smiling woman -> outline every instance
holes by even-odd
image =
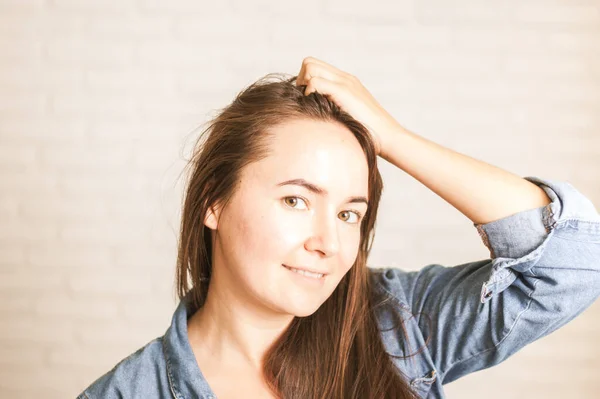
[[[305,96],[301,88],[279,75],[270,75],[245,90],[209,127],[210,135],[194,159],[184,211],[178,280],[181,297],[189,296],[193,314],[188,321],[188,338],[207,390],[218,397],[261,397],[304,398],[412,397],[408,382],[399,375],[385,350],[372,309],[366,261],[382,186],[376,162],[376,148],[366,128],[318,92]],[[254,380],[231,387],[232,367],[236,372],[256,376]],[[188,273],[191,277],[192,289],[188,287]]]
[[[402,130],[389,130],[394,124],[355,78],[322,63],[304,63],[298,78],[309,85],[278,75],[268,75],[242,91],[206,128],[191,159],[181,223],[175,284],[181,301],[165,334],[133,353],[83,391],[79,398],[180,398],[391,399],[445,397],[441,385],[502,362],[528,344],[558,329],[591,305],[600,293],[600,217],[590,201],[568,183],[533,177],[522,178],[450,150]],[[470,218],[489,250],[492,257],[453,266],[431,265],[409,272],[394,268],[368,268],[366,262],[374,239],[374,228],[383,185],[376,163],[378,154],[388,159],[431,189]],[[403,313],[426,318],[402,318]],[[320,94],[319,88],[336,95]]]

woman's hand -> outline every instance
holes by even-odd
[[[310,57],[303,59],[301,68],[296,81],[297,86],[306,85],[305,95],[315,92],[325,95],[337,104],[342,109],[364,125],[370,132],[375,144],[377,155],[382,155],[382,151],[388,141],[388,136],[402,128],[394,118],[382,107],[356,77],[320,60]]]

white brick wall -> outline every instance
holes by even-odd
[[[426,0],[414,1],[329,1],[279,2],[232,0],[228,2],[135,0],[0,0],[0,349],[0,398],[70,398],[125,356],[166,331],[176,304],[173,285],[183,160],[198,127],[214,110],[227,104],[242,87],[269,72],[296,73],[304,56],[313,55],[357,75],[401,123],[429,138],[519,174],[568,180],[600,206],[600,2],[596,0],[491,2]],[[450,398],[594,398],[600,388],[596,373],[600,366],[600,305],[595,305],[567,326],[530,346],[497,367],[468,376],[446,387]],[[377,235],[370,264],[415,269],[429,263],[455,264],[489,256],[470,221],[401,171],[381,161],[386,185]]]

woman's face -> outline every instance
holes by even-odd
[[[301,119],[287,122],[272,129],[271,154],[266,158],[244,168],[239,186],[230,202],[223,210],[219,221],[211,212],[204,224],[218,232],[215,243],[213,273],[210,289],[226,290],[228,295],[243,296],[244,302],[277,312],[302,317],[314,313],[331,294],[355,261],[358,252],[361,219],[367,209],[367,204],[357,199],[350,203],[352,197],[368,197],[368,164],[362,148],[351,132],[341,124]],[[327,272],[323,279],[316,279],[293,272],[282,265]],[[300,185],[283,183],[291,180],[302,180],[325,191],[320,194]]]

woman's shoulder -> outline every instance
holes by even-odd
[[[163,352],[163,337],[157,337],[121,360],[110,370],[96,379],[76,398],[81,399],[94,399],[98,398],[113,399],[126,397],[133,398],[162,397],[161,390],[169,386],[166,380],[166,364]]]
[[[403,280],[407,277],[410,272],[396,267],[379,267],[369,266],[369,275],[373,289],[373,295],[384,295],[387,297],[391,297],[402,307],[409,308],[409,304],[407,302],[403,285]]]

